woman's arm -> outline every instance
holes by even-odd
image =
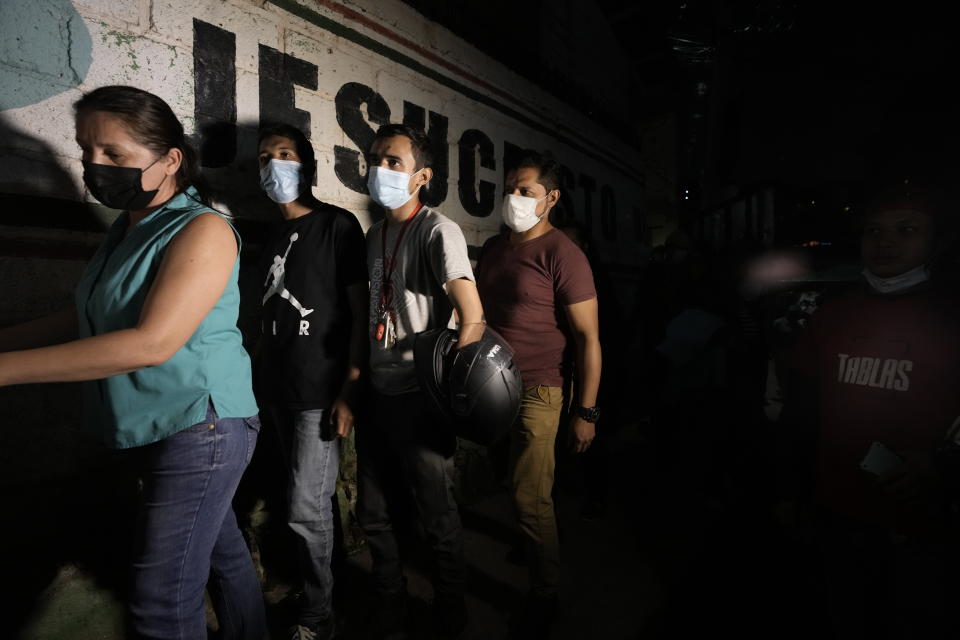
[[[76,307],[72,305],[65,309],[36,319],[0,330],[0,353],[8,351],[37,348],[76,339],[78,335],[78,327]]]
[[[98,379],[129,372],[166,362],[186,343],[223,293],[237,257],[237,245],[232,229],[218,214],[210,213],[198,216],[183,228],[168,245],[156,277],[146,298],[139,320],[134,327],[52,346],[0,354],[0,386],[24,383],[74,381]]]

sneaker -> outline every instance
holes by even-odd
[[[312,629],[310,627],[298,624],[291,629],[290,640],[316,640],[317,636],[316,632]]]
[[[435,628],[441,638],[456,638],[463,632],[467,625],[468,613],[464,599],[462,595],[454,596],[437,596],[433,602],[432,613]]]
[[[310,626],[299,624],[294,627],[291,631],[290,640],[331,640],[334,636],[334,625],[332,617],[314,626]]]

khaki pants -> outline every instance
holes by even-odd
[[[525,540],[527,561],[530,569],[531,590],[545,595],[557,592],[560,580],[560,565],[557,527],[552,496],[555,467],[555,442],[563,406],[562,388],[542,386],[527,387],[522,398],[517,427],[512,434],[511,449],[512,488],[521,531]]]

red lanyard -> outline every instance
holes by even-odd
[[[393,292],[392,281],[392,277],[398,260],[398,256],[401,242],[408,227],[424,204],[420,201],[409,216],[403,223],[396,239],[393,251],[389,260],[386,254],[386,240],[387,222],[385,219],[382,227],[381,240],[384,269],[383,277],[381,281],[380,304],[384,311],[391,305]]]

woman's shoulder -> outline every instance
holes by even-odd
[[[232,226],[229,220],[229,216],[202,200],[196,190],[192,188],[188,188],[175,196],[170,200],[152,217],[154,224],[168,229],[183,227],[201,216],[213,220],[218,218],[228,226]]]
[[[168,218],[169,224],[166,229],[169,234],[169,241],[180,243],[197,243],[206,246],[211,243],[237,246],[239,242],[239,235],[230,220],[229,216],[224,213],[201,201],[197,198],[183,203],[176,208],[171,208]]]

